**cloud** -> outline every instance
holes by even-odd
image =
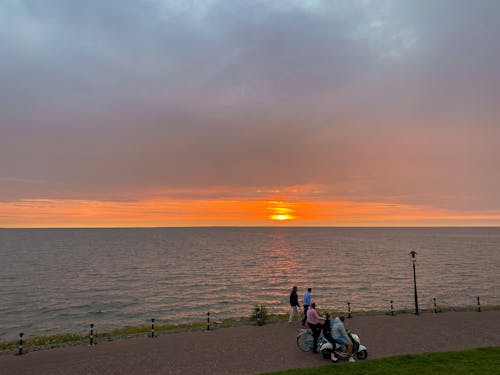
[[[44,1],[7,1],[0,3],[0,43],[4,46],[0,63],[0,201],[33,198],[100,200],[138,199],[148,192],[203,189],[225,186],[228,194],[249,188],[278,189],[295,185],[318,185],[327,199],[423,204],[465,210],[500,208],[497,197],[500,181],[495,164],[500,155],[497,100],[500,94],[498,41],[500,4],[484,1],[386,1],[185,1],[144,1]],[[44,180],[45,184],[26,184],[28,180]]]

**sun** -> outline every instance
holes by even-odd
[[[270,219],[274,220],[283,221],[288,220],[292,220],[295,218],[291,215],[285,214],[277,214],[273,215],[270,215]]]
[[[268,204],[267,210],[271,211],[270,215],[267,217],[271,220],[282,221],[293,220],[296,218],[293,214],[295,210],[293,208],[291,203],[280,201],[269,201]]]

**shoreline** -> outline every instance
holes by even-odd
[[[70,332],[65,333],[56,333],[52,335],[37,335],[30,337],[24,337],[23,353],[26,353],[38,351],[47,350],[69,346],[84,346],[89,344],[89,335]],[[142,325],[140,326],[126,326],[108,331],[94,334],[94,342],[105,342],[145,337],[151,337],[151,325]],[[207,323],[201,321],[196,322],[166,325],[155,325],[155,338],[162,335],[194,331],[206,331]],[[253,326],[257,325],[254,317],[239,317],[225,319],[221,321],[211,321],[211,330],[243,326]],[[420,309],[421,314],[439,314],[453,312],[477,312],[477,307],[473,308],[469,306],[448,307],[438,306],[437,313],[430,309]],[[0,356],[16,354],[18,351],[19,340],[13,341],[0,341]],[[373,316],[392,316],[390,311],[369,310],[371,311],[358,311],[352,312],[352,317]],[[288,320],[288,313],[286,314],[272,314],[268,316],[265,324],[272,324]],[[485,305],[481,307],[481,312],[494,311],[500,311],[500,305]],[[413,310],[404,309],[406,310],[394,310],[394,316],[414,315]],[[327,311],[330,315],[336,315],[340,312],[329,310],[319,310],[323,316]],[[344,313],[347,318],[347,312]]]
[[[131,374],[251,374],[329,364],[321,355],[301,352],[295,345],[300,323],[289,324],[285,320],[263,326],[244,325],[207,332],[196,330],[161,335],[155,339],[144,337],[102,342],[95,346],[76,345],[37,351],[20,356],[0,356],[0,366],[6,373],[19,375],[35,373],[41,375],[59,373],[70,373],[74,375],[94,373],[105,374],[126,373]],[[439,352],[489,346],[500,346],[500,310],[480,312],[452,312],[433,314],[372,315],[356,316],[346,320],[346,326],[360,335],[362,344],[368,348],[368,359],[392,356],[402,354],[415,354],[427,352]]]

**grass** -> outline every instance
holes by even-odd
[[[53,347],[65,344],[81,344],[89,342],[89,334],[65,333],[66,334],[46,335],[35,336],[24,340],[24,345],[25,351],[30,351],[30,349],[39,349],[47,347]],[[94,341],[98,342],[103,340],[107,340],[151,334],[151,325],[144,325],[142,326],[128,326],[101,333],[96,331],[94,334]],[[206,328],[206,322],[189,323],[173,325],[155,325],[155,335],[160,332],[189,330]],[[17,351],[18,347],[18,341],[13,342],[0,342],[0,351]]]
[[[88,334],[66,333],[61,334],[46,335],[31,337],[25,337],[24,344],[25,351],[35,350],[70,344],[85,344],[89,342]],[[151,325],[144,325],[140,326],[128,326],[104,332],[95,331],[94,338],[96,342],[143,335],[147,335],[151,333]],[[193,330],[206,328],[206,322],[193,322],[191,323],[168,325],[155,324],[155,333]],[[253,314],[250,318],[228,319],[216,322],[212,322],[211,328],[224,327],[229,327],[248,324],[256,324]],[[0,342],[0,354],[17,351],[18,345],[18,341],[12,342]],[[269,323],[288,320],[288,314],[266,314],[265,322]],[[354,316],[391,314],[386,311],[360,311],[351,313]],[[474,311],[472,308],[458,307],[453,308],[449,307],[440,307],[438,312],[451,311]],[[500,306],[496,305],[486,305],[481,307],[482,311],[495,310],[500,310]],[[321,310],[321,314],[329,313],[331,317],[337,316],[338,312],[333,311]],[[402,314],[413,313],[413,311],[407,310],[397,310],[395,314]],[[422,310],[422,312],[432,312],[432,310]]]
[[[369,375],[412,375],[451,374],[455,375],[486,374],[500,374],[500,347],[487,347],[463,351],[446,352],[438,353],[428,353],[417,355],[406,355],[349,363],[332,364],[304,369],[296,369],[280,372],[273,372],[272,375],[325,375],[329,374],[342,375],[354,375],[358,374]]]
[[[269,314],[265,305],[261,304],[255,304],[254,309],[250,318],[250,322],[251,321],[260,326],[264,325],[266,322],[269,316]]]
[[[437,305],[437,313],[452,312],[477,312],[477,306],[472,305],[470,306],[455,306]],[[391,315],[390,309],[385,310],[355,310],[351,312],[351,316],[383,315]],[[414,308],[413,307],[409,308],[401,309],[394,310],[394,315],[414,314]],[[481,311],[496,311],[500,310],[500,305],[481,305]],[[434,313],[434,306],[427,308],[426,307],[420,308],[420,313]],[[324,313],[329,312],[331,316],[336,316],[340,313],[335,311],[319,310],[324,316]],[[342,313],[347,317],[347,312],[345,311]]]
[[[72,333],[65,334],[61,334],[49,335],[37,336],[23,340],[24,348],[31,347],[51,346],[63,343],[73,342],[77,342],[86,339],[84,335]],[[0,351],[14,351],[18,349],[18,342],[0,342]]]
[[[47,335],[43,335],[32,337],[25,337],[24,342],[24,352],[29,351],[71,344],[85,344],[89,343],[89,334],[65,333],[63,334]],[[94,341],[97,342],[130,337],[134,337],[151,334],[151,324],[139,326],[128,326],[104,332],[94,331]],[[164,325],[155,324],[155,334],[183,331],[206,329],[207,322],[193,322],[191,323]],[[231,319],[225,319],[221,321],[211,322],[211,329],[222,327],[229,327],[253,323],[256,324],[251,318]],[[18,340],[11,342],[0,342],[0,353],[15,352],[18,350]],[[288,314],[279,314],[277,315],[267,315],[266,322],[274,322],[286,320],[288,318]]]

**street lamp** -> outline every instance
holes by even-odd
[[[416,254],[418,254],[414,251],[412,251],[408,254],[410,254],[413,265],[413,271],[414,285],[414,289],[415,309],[415,314],[418,315],[419,315],[418,301],[417,293],[416,278],[416,271],[415,267],[416,261]]]

